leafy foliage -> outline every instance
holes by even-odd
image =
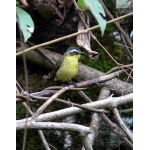
[[[17,6],[19,3],[19,1],[17,0],[16,1]]]
[[[93,14],[97,21],[100,27],[101,31],[101,35],[103,36],[106,26],[106,20],[104,19],[105,17],[105,13],[103,8],[101,4],[98,0],[90,1],[92,0],[78,0],[78,1],[77,3],[79,8],[85,11],[86,10],[90,10],[92,14]]]
[[[17,20],[17,21],[19,24],[21,30],[23,34],[24,40],[25,43],[31,36],[34,30],[34,23],[31,17],[27,12],[22,9],[18,7],[16,9],[17,13],[17,17],[18,15]]]
[[[127,0],[116,0],[116,8],[126,8],[128,4]]]
[[[84,11],[88,9],[88,7],[86,5],[84,0],[78,0],[77,3],[78,7],[82,10]]]

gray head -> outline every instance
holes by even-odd
[[[82,52],[81,51],[79,48],[76,47],[69,47],[66,52],[67,54],[72,55],[78,55],[84,53]]]

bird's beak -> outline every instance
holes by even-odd
[[[80,54],[84,54],[84,52],[79,51],[78,53]]]

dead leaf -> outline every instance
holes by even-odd
[[[85,33],[78,35],[76,41],[79,46],[83,48],[89,53],[89,57],[90,59],[94,59],[99,56],[98,53],[98,52],[92,50],[91,47],[90,43],[91,39],[91,36],[89,32],[88,32],[86,33]],[[84,25],[82,21],[80,21],[78,27],[78,32],[79,32],[85,29]],[[90,27],[89,22],[89,17],[88,17],[84,14],[82,14],[82,16],[85,22],[88,26],[89,27]]]

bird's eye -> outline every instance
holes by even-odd
[[[78,55],[78,51],[77,53],[75,50],[74,55]]]
[[[80,53],[75,49],[74,49],[70,51],[70,55],[78,55]]]

